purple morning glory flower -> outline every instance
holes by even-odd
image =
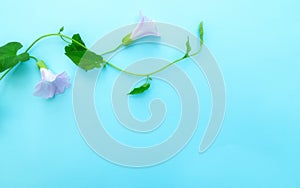
[[[38,82],[36,86],[33,94],[36,96],[42,97],[47,99],[49,98],[53,98],[55,95],[63,93],[71,84],[70,83],[70,79],[68,75],[64,72],[57,75],[53,74],[51,71],[46,68],[40,68],[40,71],[42,79],[40,82]]]
[[[130,44],[134,41],[141,38],[148,36],[160,36],[160,34],[158,32],[156,25],[154,21],[141,14],[140,15],[140,20],[138,24],[132,32],[124,37],[122,41],[123,45],[128,45]]]

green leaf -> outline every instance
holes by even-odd
[[[72,61],[75,64],[86,71],[91,70],[95,68],[99,68],[105,64],[104,60],[103,62],[103,57],[87,49],[79,34],[75,34],[72,38],[73,39],[72,43],[65,47],[65,55],[69,57]]]
[[[59,31],[59,33],[63,32],[64,30],[64,26],[62,26]]]
[[[189,43],[189,38],[188,36],[186,43],[186,52],[184,57],[188,57],[191,50],[190,41]]]
[[[128,95],[133,95],[140,94],[144,92],[150,88],[150,84],[151,83],[147,82],[145,83],[139,87],[135,88],[130,92],[129,91]]]
[[[200,22],[199,27],[199,32],[200,42],[200,46],[202,46],[204,42],[204,33],[203,26],[203,22]]]
[[[15,42],[10,42],[0,48],[0,72],[2,72],[8,69],[12,68],[20,62],[24,62],[28,60],[30,58],[28,53],[22,53],[18,55],[17,54],[18,50],[22,48],[23,47],[21,43]]]

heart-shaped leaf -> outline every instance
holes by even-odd
[[[65,47],[65,55],[69,57],[72,61],[75,64],[79,67],[87,71],[95,68],[99,68],[104,65],[105,65],[105,62],[103,61],[103,57],[87,49],[79,34],[75,34],[72,38],[73,39],[72,43]]]
[[[22,48],[22,44],[17,42],[10,42],[0,48],[0,72],[2,72],[13,67],[20,62],[24,62],[28,60],[30,58],[28,53],[22,53],[18,55],[17,54],[18,50]]]

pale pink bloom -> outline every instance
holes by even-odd
[[[36,96],[42,97],[47,99],[50,98],[54,97],[55,95],[63,93],[71,84],[70,83],[70,79],[68,75],[64,72],[57,75],[54,74],[49,70],[45,68],[41,68],[40,71],[42,80],[35,86],[35,90],[33,94]]]
[[[140,20],[139,22],[132,32],[124,37],[122,40],[122,44],[125,45],[125,46],[130,44],[136,40],[147,36],[157,36],[159,37],[160,35],[157,29],[155,22],[146,17],[141,14],[140,15]]]
[[[158,32],[156,25],[154,21],[141,14],[140,15],[140,20],[138,24],[133,31],[130,36],[130,37],[132,40],[136,40],[143,37],[148,36],[160,36],[160,34]]]

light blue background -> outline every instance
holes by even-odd
[[[213,146],[203,154],[198,153],[198,147],[205,127],[200,127],[186,148],[175,157],[163,164],[150,168],[134,169],[117,166],[102,159],[91,150],[84,141],[77,128],[72,108],[72,89],[50,101],[32,96],[34,85],[41,78],[33,62],[26,62],[8,75],[0,84],[0,187],[154,187],[299,187],[300,127],[300,99],[299,75],[300,69],[299,47],[300,37],[300,4],[298,0],[248,1],[231,0],[227,1],[114,1],[81,0],[77,1],[64,0],[44,1],[33,0],[23,1],[1,1],[0,14],[1,26],[0,45],[10,41],[21,41],[26,47],[37,37],[46,33],[55,32],[64,25],[68,35],[79,31],[85,40],[88,47],[102,36],[119,27],[137,21],[139,11],[158,21],[174,24],[182,27],[196,34],[197,26],[200,20],[205,21],[205,42],[216,58],[224,76],[227,92],[227,109],[223,127]],[[58,72],[66,70],[73,80],[76,68],[63,54],[63,43],[56,38],[52,38],[38,44],[31,52],[50,63],[50,68]],[[202,98],[208,98],[206,92]],[[197,77],[196,72],[190,76]],[[134,108],[133,113],[139,109]]]

